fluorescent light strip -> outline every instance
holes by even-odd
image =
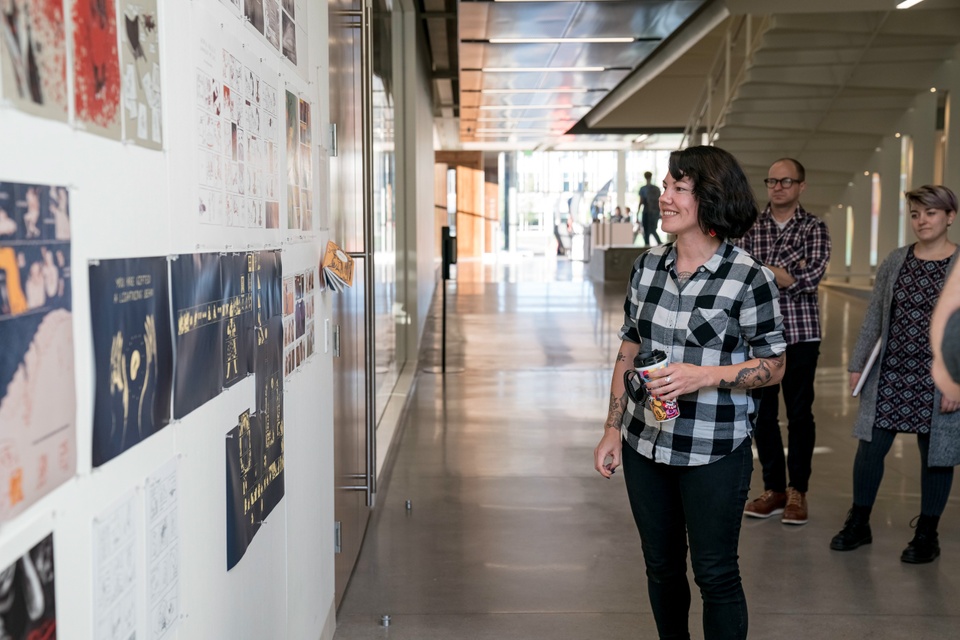
[[[540,44],[563,43],[629,43],[633,42],[637,39],[633,37],[562,37],[558,38],[492,38],[487,41],[492,44]]]
[[[559,88],[557,89],[481,89],[478,93],[487,94],[541,94],[545,93],[568,94],[576,94],[587,93],[591,89],[583,88]]]
[[[494,133],[482,132],[484,133],[465,134],[468,135],[472,135],[476,137],[504,138],[519,137],[525,137],[532,136],[541,137],[545,135],[563,135],[558,133],[552,133],[548,134],[537,132],[530,133],[522,132],[500,133]]]
[[[477,108],[480,110],[523,110],[527,109],[534,110],[547,110],[545,109],[556,110],[589,109],[590,107],[586,105],[481,105],[477,107],[461,107],[461,109]]]
[[[486,67],[478,70],[487,73],[512,73],[535,72],[545,73],[554,72],[602,72],[607,69],[604,67]],[[476,71],[476,69],[464,69],[464,71]]]
[[[896,9],[906,9],[916,5],[924,0],[905,0],[896,5]],[[496,1],[521,1],[519,0],[493,0]],[[544,0],[532,0],[535,1],[546,1]]]
[[[501,133],[505,134],[522,133],[534,134],[535,133],[541,134],[546,133],[553,133],[554,129],[533,129],[535,128],[525,129],[499,128],[477,128],[476,133]]]
[[[461,118],[461,122],[485,122],[487,123],[498,122],[575,122],[575,119],[571,118],[538,117],[514,117],[504,116],[506,117],[494,118],[477,118],[473,120],[465,119]]]

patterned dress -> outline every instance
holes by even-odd
[[[877,393],[877,409],[875,427],[899,432],[929,434],[933,415],[934,385],[930,372],[932,357],[929,340],[929,323],[932,312],[943,286],[951,257],[936,261],[916,259],[912,246],[897,277],[894,287],[887,346],[882,360]]]

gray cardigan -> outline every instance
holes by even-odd
[[[877,389],[880,368],[887,345],[893,290],[899,273],[908,253],[909,246],[894,250],[879,267],[873,292],[856,345],[850,359],[848,370],[852,372],[862,371],[878,338],[882,338],[880,354],[869,373],[860,395],[860,404],[853,435],[864,441],[871,441],[876,412]],[[935,388],[928,466],[955,466],[960,464],[960,411],[944,414],[940,413],[941,395]],[[960,251],[960,247],[952,256],[948,270],[956,265]]]

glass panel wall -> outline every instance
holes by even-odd
[[[516,238],[515,248],[519,251],[541,253],[550,245],[543,240],[544,236],[553,236],[555,228],[566,247],[577,244],[577,239],[596,219],[609,219],[617,203],[617,171],[618,151],[555,151],[551,152],[516,152],[517,181],[515,214],[511,218],[511,235]],[[638,210],[638,191],[645,183],[643,173],[650,170],[653,174],[653,183],[659,186],[666,172],[670,149],[644,149],[624,152],[626,164],[625,206],[629,206],[634,216]]]
[[[397,248],[395,153],[395,131],[396,113],[393,94],[394,76],[392,48],[393,9],[388,0],[377,4],[374,11],[373,146],[373,204],[374,226],[375,304],[374,317],[376,340],[374,346],[376,357],[375,371],[367,373],[375,375],[376,414],[378,424],[396,382],[399,365],[397,355],[397,336],[395,314],[397,303]]]

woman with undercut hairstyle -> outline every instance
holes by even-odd
[[[940,185],[927,185],[905,193],[916,242],[893,251],[880,265],[867,313],[849,364],[851,390],[855,389],[878,339],[882,348],[864,383],[853,434],[860,440],[853,467],[853,503],[842,530],[830,541],[832,550],[848,551],[873,542],[869,519],[884,473],[884,459],[898,433],[916,434],[921,460],[921,504],[914,537],[901,554],[902,562],[916,564],[932,562],[940,553],[937,526],[950,494],[955,465],[960,461],[960,404],[941,394],[935,386],[931,374],[932,355],[929,332],[931,315],[950,269],[955,267],[960,251],[947,235],[957,216],[957,197],[950,189]]]

